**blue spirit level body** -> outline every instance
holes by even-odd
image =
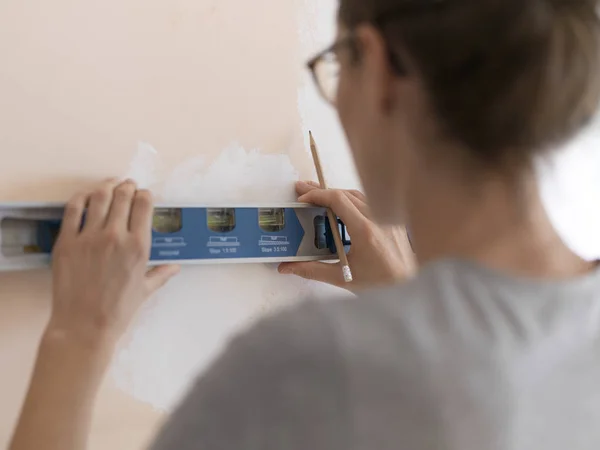
[[[188,264],[241,263],[259,263],[337,259],[335,245],[325,208],[299,203],[282,203],[278,204],[252,205],[228,204],[224,205],[164,204],[156,205],[153,217],[152,242],[149,265],[169,263]],[[0,271],[21,270],[44,267],[50,264],[53,246],[58,234],[64,210],[64,204],[48,203],[9,203],[0,205]],[[338,220],[338,226],[344,242],[344,251],[348,251],[351,244],[345,225]]]

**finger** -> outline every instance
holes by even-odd
[[[296,192],[298,196],[301,196],[311,191],[312,190],[320,188],[320,184],[310,181],[298,181],[296,184]]]
[[[360,191],[352,189],[353,190],[347,190],[346,192],[357,198],[362,201],[366,203],[367,201],[367,197]]]
[[[368,219],[356,206],[349,196],[339,190],[321,189],[313,189],[298,199],[299,201],[313,204],[329,208],[331,208],[334,212],[348,227],[356,229],[365,223]]]
[[[305,279],[317,281],[337,286],[342,286],[346,284],[344,280],[342,271],[339,263],[307,262],[292,262],[288,263],[281,263],[278,268],[278,271],[283,274],[289,274],[298,276]]]
[[[129,220],[132,206],[132,202],[134,198],[136,189],[136,184],[131,180],[127,180],[116,187],[114,191],[112,203],[108,215],[107,226],[114,227],[124,230],[128,230],[129,226]]]
[[[180,266],[176,265],[163,265],[152,268],[148,271],[146,275],[146,286],[148,294],[150,295],[152,294],[162,287],[174,276],[180,271]]]
[[[298,181],[296,184],[296,188],[298,195],[302,195],[316,188],[318,189],[321,188],[320,183],[310,180],[305,181]],[[365,195],[360,191],[353,189],[348,190],[342,190],[346,193],[366,203],[367,199]]]
[[[351,191],[343,190],[344,194],[348,196],[349,199],[362,214],[367,217],[370,217],[370,209],[367,203],[361,199]]]
[[[348,196],[349,200],[360,210],[362,214],[368,217],[370,216],[370,210],[366,202],[366,198],[360,191],[354,190],[341,190],[344,194]],[[321,189],[319,184],[315,182],[311,181],[300,181],[296,183],[296,190],[299,196],[302,196],[313,190],[317,189]]]
[[[92,191],[89,197],[89,204],[87,210],[85,221],[84,230],[88,230],[92,231],[100,229],[105,225],[112,200],[113,196],[113,192],[118,183],[116,179],[111,179],[104,182]]]
[[[139,190],[135,193],[131,209],[131,213],[130,218],[129,229],[132,233],[151,234],[153,211],[153,201],[152,194],[147,190]]]
[[[72,197],[66,205],[59,233],[59,239],[61,236],[68,237],[78,235],[81,227],[83,214],[88,198],[88,194],[80,193]]]

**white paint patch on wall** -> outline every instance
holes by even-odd
[[[200,156],[177,167],[166,180],[162,196],[167,199],[182,201],[205,202],[214,201],[216,197],[222,202],[232,201],[259,202],[296,201],[297,197],[295,191],[293,182],[298,180],[298,173],[292,164],[287,154],[261,154],[257,149],[247,150],[238,144],[234,143],[220,153],[217,159],[207,168],[205,158]],[[243,192],[243,200],[239,197]]]
[[[211,203],[215,201],[232,202],[276,202],[297,201],[294,184],[299,178],[298,172],[293,166],[287,153],[273,154],[263,154],[257,149],[247,150],[237,143],[233,143],[219,153],[216,159],[209,164],[205,155],[200,155],[186,160],[173,169],[170,174],[166,174],[161,162],[160,153],[151,145],[145,142],[139,142],[128,171],[124,177],[135,180],[140,188],[151,189],[159,201],[201,203]]]
[[[145,401],[162,410],[170,411],[198,372],[204,369],[219,352],[230,335],[261,317],[307,297],[319,297],[341,293],[338,289],[276,273],[276,265],[258,264],[191,266],[184,267],[181,274],[155,296],[142,310],[136,324],[122,343],[113,364],[112,374],[118,386],[138,399]],[[296,197],[293,186],[298,174],[286,154],[262,154],[257,150],[247,150],[237,144],[229,145],[209,166],[202,155],[182,164],[165,177],[160,160],[160,153],[149,144],[140,142],[127,176],[152,189],[157,197],[169,201],[213,202],[217,201],[247,203],[255,201],[294,201]]]
[[[225,266],[221,265],[183,268],[182,272],[144,307],[135,326],[124,342],[113,363],[112,374],[118,385],[136,398],[145,401],[162,410],[170,411],[198,373],[205,368],[222,349],[225,342],[230,335],[265,315],[291,304],[306,296],[323,295],[323,288],[297,278],[285,277],[277,273],[275,267],[270,265],[253,264],[241,266]]]

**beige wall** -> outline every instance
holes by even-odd
[[[250,202],[260,195],[291,200],[291,180],[296,176],[313,176],[309,153],[305,149],[305,130],[310,126],[319,141],[330,185],[354,187],[357,181],[334,113],[320,101],[301,63],[332,38],[334,0],[135,0],[79,1],[7,0],[0,3],[0,200],[64,200],[75,190],[106,176],[131,174],[158,182],[151,186],[170,201],[183,194],[200,201],[225,195]],[[215,356],[230,333],[275,308],[297,301],[302,295],[329,293],[322,287],[278,276],[272,266],[186,268],[182,274],[147,304],[123,341],[99,398],[91,441],[91,449],[140,449],[192,379]],[[28,379],[38,338],[49,312],[50,272],[40,271],[34,273],[0,274],[0,449],[7,443]],[[552,189],[545,191],[557,223],[563,218],[579,224],[591,224],[593,219],[573,221],[574,212],[563,213],[564,203]],[[221,160],[214,168],[205,167],[214,159],[235,154],[221,152],[235,141],[244,149],[235,161]],[[575,159],[589,161],[589,150],[597,146],[597,133],[593,133]],[[139,154],[137,144],[141,140],[155,146],[159,155]],[[568,172],[582,184],[581,169],[595,166],[570,163]],[[591,241],[592,233],[572,232],[581,248]],[[252,147],[271,155],[284,154],[280,160],[251,155]],[[567,234],[574,227],[568,222],[560,228]],[[269,170],[268,178],[256,175],[261,168]],[[216,189],[220,180],[226,180],[226,189]],[[231,166],[232,172],[223,176],[223,166]],[[291,165],[298,172],[295,176],[285,168]]]
[[[234,137],[247,147],[257,147],[268,153],[288,148],[299,124],[296,96],[302,70],[298,39],[296,3],[270,0],[243,1],[235,0],[149,0],[54,2],[36,0],[12,1],[0,4],[0,54],[3,69],[0,73],[0,144],[4,157],[0,189],[3,198],[62,198],[82,182],[113,173],[127,163],[138,139],[148,141],[168,155],[168,163],[173,164],[198,153],[215,154]],[[295,162],[306,169],[306,162],[294,155]]]
[[[311,121],[329,152],[323,156],[327,164],[344,168],[329,178],[347,184],[355,181],[341,135],[332,112],[323,108],[308,81],[302,64],[305,57],[325,41],[317,26],[310,0],[250,0],[139,0],[77,1],[9,0],[0,3],[0,201],[31,200],[65,200],[73,191],[107,176],[128,174],[149,171],[135,158],[138,140],[150,143],[160,152],[156,180],[165,181],[176,167],[184,167],[200,155],[209,162],[234,140],[247,150],[257,148],[263,153],[289,155],[289,160],[245,164],[255,172],[263,163],[276,168],[291,163],[297,175],[284,174],[273,182],[290,198],[292,178],[313,176],[310,158],[304,147],[305,121]],[[279,278],[272,267],[190,268],[147,305],[121,347],[99,399],[91,442],[91,449],[140,449],[192,378],[193,373],[205,366],[221,347],[229,333],[271,309],[296,300],[300,295],[315,292],[314,285]],[[46,271],[0,275],[0,449],[7,443],[28,379],[38,338],[49,313],[50,273]],[[206,183],[215,185],[214,176],[197,190],[198,198],[207,198]],[[159,194],[172,191],[154,186]]]

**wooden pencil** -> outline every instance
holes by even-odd
[[[337,252],[342,268],[343,277],[346,282],[351,282],[353,279],[352,274],[339,230],[337,219],[337,217],[334,213],[331,208],[327,208],[327,213],[333,236]],[[319,182],[322,189],[327,189],[327,185],[323,173],[323,171],[316,144],[311,131],[309,131],[310,142],[310,146],[313,159]]]

